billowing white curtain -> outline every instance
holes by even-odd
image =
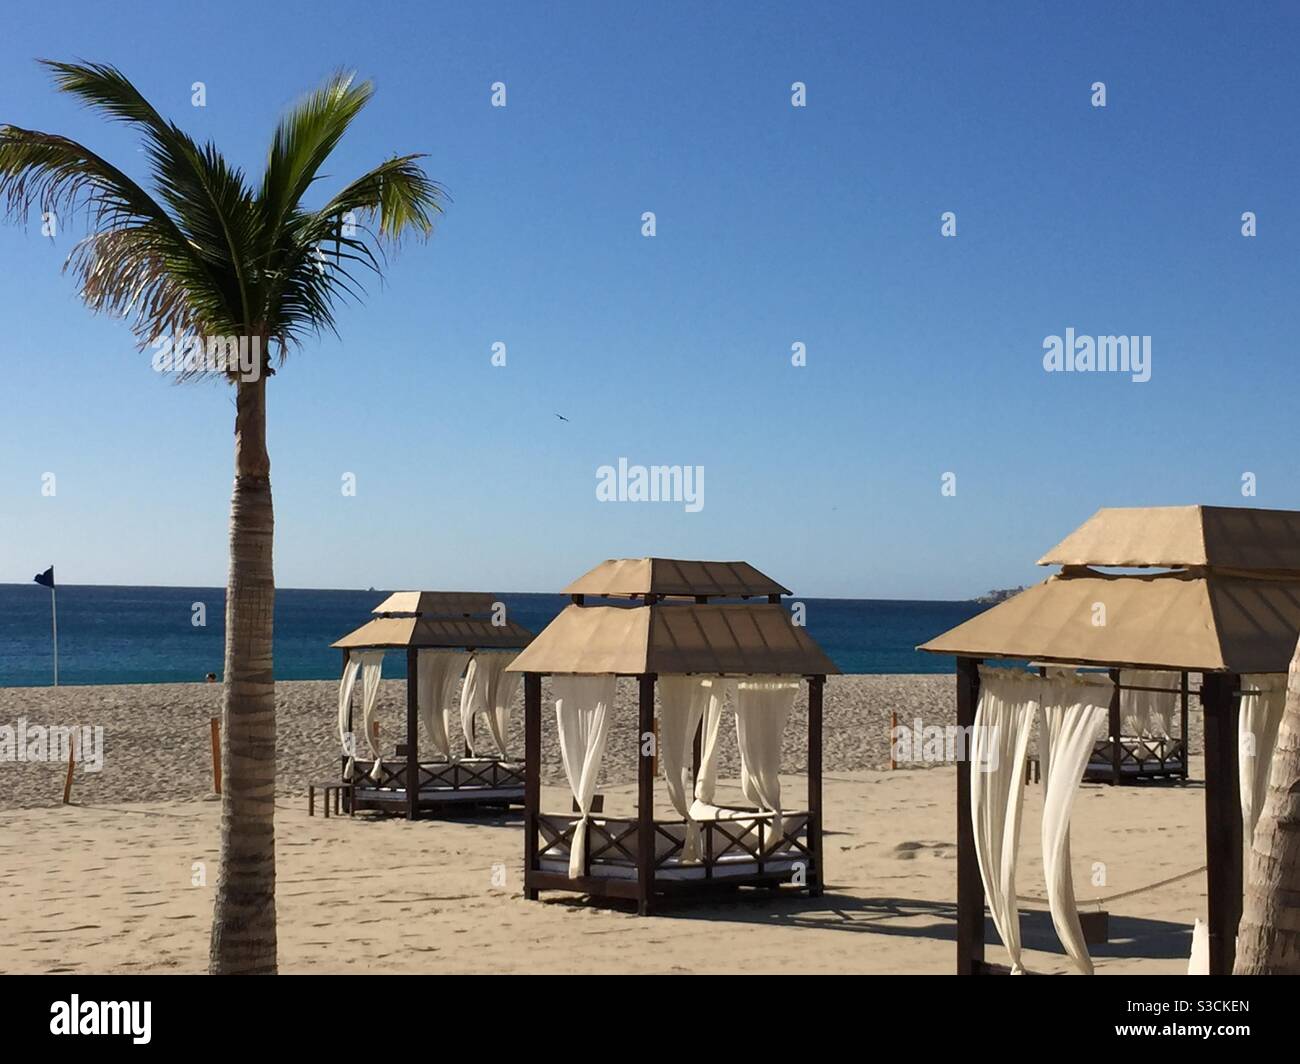
[[[1139,691],[1120,689],[1120,715],[1123,734],[1132,736],[1166,738],[1171,734],[1171,726],[1180,702],[1181,674],[1177,671],[1125,669],[1120,671],[1121,688],[1131,685],[1148,688],[1162,688],[1160,691]]]
[[[361,666],[355,651],[348,655],[344,668],[339,691],[338,710],[338,729],[343,752],[348,758],[344,771],[344,779],[351,780],[354,772],[356,747],[355,737],[350,728],[350,705],[355,685]]]
[[[1208,925],[1197,917],[1193,928],[1190,954],[1187,975],[1210,975],[1209,954],[1209,934]]]
[[[736,709],[737,736],[742,790],[747,800],[762,809],[772,813],[770,834],[767,840],[768,849],[782,841],[784,828],[781,812],[781,792],[779,776],[782,738],[799,686],[799,680],[780,676],[768,676],[740,681],[737,686]]]
[[[707,707],[705,711],[702,736],[700,769],[695,782],[694,798],[703,808],[712,809],[716,794],[718,739],[722,715],[727,694],[731,691],[734,702],[735,681],[729,681],[720,677],[704,681],[709,693]]]
[[[994,924],[1010,955],[1012,974],[1023,974],[1019,921],[1015,881],[1024,788],[1023,771],[1030,732],[1044,680],[1023,671],[980,666],[980,696],[976,711],[971,748],[971,807],[976,851],[981,877]]]
[[[1260,693],[1243,694],[1240,703],[1239,726],[1239,782],[1243,821],[1243,838],[1246,851],[1250,850],[1254,833],[1266,796],[1271,762],[1286,701],[1287,674],[1246,674],[1241,677],[1242,690]]]
[[[581,814],[572,840],[569,878],[580,878],[585,863],[586,843],[591,808],[607,738],[608,715],[614,700],[616,678],[612,675],[587,676],[558,675],[552,677],[552,692],[555,702],[562,761],[571,790]]]
[[[663,675],[658,679],[660,729],[658,753],[672,807],[686,820],[682,861],[698,861],[700,848],[700,829],[690,810],[694,788],[692,759],[695,734],[713,698],[713,683],[711,679],[685,675]]]
[[[1093,967],[1080,925],[1072,880],[1070,846],[1070,816],[1082,775],[1094,747],[1096,731],[1108,716],[1112,684],[1080,676],[1071,678],[1056,678],[1045,680],[1041,697],[1043,724],[1040,734],[1039,755],[1045,783],[1045,794],[1041,828],[1042,855],[1050,909],[1054,927],[1068,955],[1083,974],[1093,975]]]
[[[362,650],[354,653],[361,665],[363,729],[365,738],[374,758],[374,763],[370,775],[375,781],[380,778],[382,770],[380,749],[373,733],[372,725],[378,702],[384,650]]]
[[[522,673],[509,673],[504,671],[517,655],[515,651],[505,652],[482,652],[475,654],[470,662],[462,691],[461,708],[462,727],[466,743],[472,755],[476,755],[473,722],[474,715],[481,712],[486,716],[492,739],[501,757],[510,760],[506,746],[510,713],[522,677]]]
[[[418,652],[417,667],[417,697],[420,720],[436,751],[449,761],[454,760],[450,739],[449,712],[455,686],[464,669],[467,658],[463,652],[437,649],[423,649]]]

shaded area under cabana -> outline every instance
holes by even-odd
[[[507,619],[495,596],[486,593],[400,592],[391,595],[372,612],[377,616],[331,645],[342,651],[344,672],[340,690],[339,729],[344,748],[341,764],[343,779],[351,781],[350,811],[366,809],[403,813],[412,820],[422,813],[463,812],[479,806],[505,808],[524,802],[523,765],[505,751],[506,723],[518,682],[504,670],[514,655],[499,652],[518,650],[532,641],[532,632]],[[384,654],[388,651],[404,652],[406,667],[405,742],[397,745],[393,758],[383,758],[371,726]],[[466,756],[455,754],[449,718],[454,688],[464,674],[461,706]],[[352,695],[359,674],[362,680],[363,724],[359,738],[370,746],[371,758],[358,757],[358,736],[353,726]],[[479,753],[477,721],[486,713],[495,754]],[[421,719],[436,756],[421,759],[419,736]]]
[[[920,646],[920,650],[957,656],[957,724],[976,735],[986,722],[982,661],[1028,660],[1040,665],[1039,674],[1071,684],[1075,706],[1100,697],[1109,729],[1110,783],[1125,778],[1119,726],[1125,700],[1155,696],[1171,705],[1175,676],[1185,739],[1187,703],[1194,696],[1204,713],[1205,821],[1208,909],[1208,971],[1213,974],[1231,973],[1242,903],[1243,847],[1259,817],[1277,727],[1285,702],[1285,676],[1300,633],[1300,512],[1237,508],[1188,506],[1101,510],[1038,562],[1063,566],[1054,576]],[[973,816],[971,758],[958,762],[958,973],[973,974],[999,970],[984,962],[984,911],[986,895]],[[1109,567],[1161,570],[1152,572],[1103,572]],[[1087,685],[1103,684],[1102,694],[1080,695]],[[1065,825],[1068,878],[1068,802]]]
[[[822,890],[821,730],[824,677],[839,671],[779,603],[785,589],[745,563],[632,559],[607,561],[564,589],[574,599],[509,668],[525,677],[525,896],[536,901],[541,890],[561,890],[636,901],[639,914],[649,914],[656,896],[730,893],[743,886],[779,889],[788,884],[814,895]],[[593,803],[617,678],[637,680],[638,727],[637,776],[636,814],[630,817],[606,816]],[[781,738],[798,686],[808,685],[808,764],[806,809],[784,809],[778,776]],[[541,810],[540,764],[543,675],[551,677],[561,748],[576,813],[552,813]],[[715,805],[717,740],[724,703],[733,696],[747,807]],[[655,764],[660,765],[677,817],[654,816]],[[588,596],[629,599],[625,606],[586,605]],[[766,597],[767,603],[718,603],[716,598]]]

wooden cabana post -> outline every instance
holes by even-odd
[[[645,917],[651,913],[656,835],[654,823],[654,777],[655,757],[647,747],[647,736],[654,737],[655,699],[656,676],[650,672],[638,677],[638,784],[637,799],[638,843],[637,854],[638,914]]]
[[[965,754],[957,764],[957,973],[965,975],[976,974],[984,962],[984,919],[985,897],[977,859],[971,810],[971,776],[970,739]],[[979,695],[979,658],[959,657],[957,661],[957,725],[967,736],[972,735]]]
[[[543,888],[633,900],[639,915],[652,915],[661,896],[727,891],[742,885],[778,889],[789,883],[810,894],[820,894],[824,882],[822,850],[822,719],[825,675],[838,671],[801,628],[794,626],[779,599],[789,592],[744,563],[687,562],[659,558],[606,562],[564,590],[572,602],[509,668],[524,674],[526,752],[524,874],[524,898],[535,901]],[[779,837],[771,833],[777,818],[762,809],[713,809],[710,819],[655,820],[655,768],[662,731],[656,733],[656,691],[665,675],[739,680],[768,675],[808,682],[808,810],[779,809],[784,826]],[[636,681],[636,810],[631,818],[592,814],[583,830],[588,837],[580,868],[572,860],[579,820],[572,814],[544,814],[541,809],[540,762],[542,716],[541,684],[545,675],[627,678]],[[675,754],[690,757],[698,778],[702,754],[703,720],[691,737],[691,750]],[[686,859],[687,837],[692,824],[700,826],[700,853]],[[627,606],[592,605],[596,598],[631,599]],[[757,603],[720,603],[715,600],[753,598]]]
[[[406,793],[407,820],[415,820],[417,815],[419,792],[418,721],[418,676],[417,672],[418,650],[413,647],[406,650],[406,778],[407,782]]]
[[[525,889],[524,893],[527,900],[538,900],[538,890],[528,882],[527,871],[534,868],[537,862],[538,820],[540,809],[541,704],[541,675],[527,672],[524,676],[525,712]]]
[[[810,880],[808,886],[809,895],[814,897],[822,895],[825,878],[820,874],[823,867],[822,763],[823,751],[822,735],[823,699],[825,679],[824,675],[811,675],[806,678],[808,686],[808,739],[807,802],[810,814],[809,833],[809,844],[813,867],[819,871],[814,882]]]
[[[964,729],[974,727],[979,700],[981,663],[988,658],[1051,665],[1106,669],[1111,683],[1107,720],[1110,784],[1141,774],[1143,765],[1131,766],[1121,737],[1121,692],[1167,692],[1178,701],[1183,750],[1176,768],[1163,767],[1167,749],[1161,745],[1162,776],[1187,778],[1187,720],[1191,694],[1199,696],[1204,718],[1206,892],[1211,974],[1231,974],[1242,904],[1243,831],[1239,773],[1239,721],[1243,674],[1285,674],[1300,633],[1300,512],[1193,506],[1101,511],[1039,561],[1063,566],[1058,574],[920,646],[920,650],[957,656],[957,724]],[[957,973],[974,975],[994,969],[984,962],[984,888],[979,872],[971,807],[971,763],[965,758],[957,765]],[[1122,681],[1121,669],[1177,672],[1178,688]],[[1159,569],[1153,573],[1107,573],[1098,567]],[[1190,688],[1190,672],[1200,673],[1199,691]]]
[[[1238,722],[1240,677],[1231,673],[1207,673],[1202,676],[1201,699],[1204,716],[1205,797],[1205,822],[1210,970],[1212,974],[1231,974],[1234,962],[1236,933],[1242,910],[1243,868],[1242,817],[1238,776]]]

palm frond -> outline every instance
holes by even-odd
[[[356,85],[354,73],[340,71],[299,103],[278,125],[273,138],[259,196],[268,232],[276,232],[290,212],[296,209],[316,178],[319,170],[356,117],[373,96],[373,84],[368,81]]]
[[[142,347],[162,336],[265,336],[279,341],[280,353],[312,333],[335,329],[334,309],[339,301],[363,296],[362,274],[383,275],[385,250],[409,235],[428,237],[446,198],[443,189],[426,175],[415,154],[391,158],[344,187],[316,211],[303,206],[323,164],[374,92],[370,82],[355,83],[352,74],[338,73],[298,104],[278,125],[258,192],[211,144],[202,146],[160,115],[121,72],[109,65],[44,61],[59,88],[116,121],[124,122],[141,132],[156,194],[151,194],[91,150],[67,138],[8,125],[0,126],[0,208],[25,221],[35,205],[66,220],[84,213],[88,235],[74,246],[65,266],[78,278],[81,295],[92,309],[128,318]]]
[[[280,234],[279,284],[269,292],[268,321],[275,314],[275,333],[290,343],[319,328],[333,328],[333,315],[326,310],[340,297],[360,298],[365,290],[355,270],[358,266],[382,278],[385,248],[397,245],[410,232],[423,239],[433,231],[435,217],[443,212],[444,189],[429,178],[417,161],[424,156],[413,154],[391,158],[347,185],[317,211],[295,211],[286,218]]]
[[[104,64],[45,61],[41,63],[54,72],[55,86],[111,118],[128,123],[141,131],[158,191],[176,223],[210,269],[211,281],[221,287],[227,320],[213,325],[241,333],[257,328],[252,309],[258,302],[252,290],[256,282],[251,272],[260,233],[260,219],[242,172],[229,166],[213,145],[201,147],[174,124],[164,120],[127,78],[114,67]]]
[[[33,207],[54,214],[61,226],[81,213],[93,235],[76,246],[67,264],[79,278],[82,296],[92,309],[128,318],[142,346],[167,329],[205,327],[210,317],[225,316],[225,306],[214,305],[212,279],[196,250],[163,207],[130,178],[84,146],[67,138],[8,125],[0,127],[0,200],[11,219],[25,222]],[[146,303],[139,300],[145,290],[152,295]],[[100,249],[106,253],[102,262],[97,256]],[[114,242],[118,233],[130,235]]]

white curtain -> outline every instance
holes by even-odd
[[[712,807],[716,796],[718,739],[723,710],[727,694],[731,692],[734,700],[735,681],[725,680],[719,677],[704,682],[708,689],[708,702],[704,717],[702,740],[701,764],[695,783],[694,799],[704,807]]]
[[[380,778],[382,769],[380,748],[375,738],[372,725],[377,707],[384,650],[365,650],[356,652],[356,657],[360,660],[363,697],[362,703],[364,736],[374,758],[374,763],[370,776],[376,781]]]
[[[1120,689],[1120,709],[1122,732],[1128,736],[1167,738],[1171,733],[1171,726],[1180,704],[1181,672],[1175,671],[1125,669],[1120,671],[1121,689],[1130,685],[1148,688],[1161,688],[1161,691],[1139,691]]]
[[[449,761],[455,760],[451,747],[449,723],[449,711],[454,689],[465,667],[466,656],[462,651],[423,649],[418,652],[417,667],[417,696],[420,719],[436,751]]]
[[[670,799],[674,808],[686,821],[682,861],[698,861],[700,848],[700,827],[689,811],[694,790],[693,769],[693,748],[696,732],[714,696],[712,679],[683,675],[664,675],[658,679],[660,729],[658,753]]]
[[[775,847],[782,840],[784,827],[781,812],[781,792],[779,776],[782,738],[799,686],[798,680],[789,677],[771,676],[744,680],[737,684],[736,719],[742,791],[748,801],[773,814],[767,848]]]
[[[1239,727],[1239,782],[1243,821],[1243,839],[1246,852],[1251,850],[1254,830],[1262,810],[1267,790],[1271,762],[1286,701],[1287,674],[1246,674],[1241,677],[1241,689],[1260,693],[1243,695],[1240,702]]]
[[[1197,917],[1193,928],[1190,954],[1187,975],[1209,975],[1209,934],[1208,925]]]
[[[1010,955],[1012,974],[1023,974],[1015,877],[1024,789],[1023,772],[1030,732],[1044,680],[1021,671],[980,666],[980,696],[976,711],[971,750],[971,808],[978,865],[994,924]]]
[[[481,712],[486,716],[493,741],[502,759],[510,760],[506,746],[510,713],[522,677],[522,673],[508,673],[504,671],[517,655],[517,652],[476,653],[470,662],[462,691],[461,707],[462,727],[466,743],[472,755],[477,755],[473,724],[474,714]]]
[[[1069,956],[1083,974],[1093,975],[1093,968],[1080,925],[1072,880],[1070,848],[1070,815],[1082,776],[1094,746],[1096,730],[1107,719],[1112,686],[1107,682],[1090,681],[1083,677],[1055,678],[1045,681],[1041,698],[1043,725],[1040,733],[1039,756],[1044,779],[1045,793],[1041,829],[1042,851],[1050,910],[1054,927]]]
[[[361,663],[354,652],[348,655],[344,668],[339,691],[338,710],[338,729],[343,752],[348,758],[344,772],[344,779],[351,781],[354,772],[356,744],[355,737],[350,728],[350,706],[355,684],[361,667]]]
[[[552,692],[555,703],[562,761],[571,790],[581,813],[572,842],[569,872],[570,879],[581,877],[585,862],[588,822],[607,737],[608,715],[615,696],[615,675],[586,676],[558,675],[552,677]]]

